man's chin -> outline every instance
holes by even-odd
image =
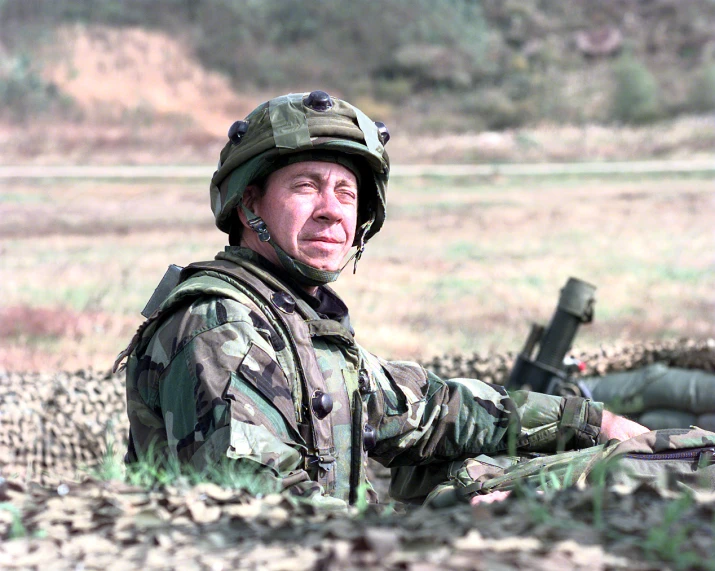
[[[325,243],[319,243],[319,245],[304,248],[297,257],[300,261],[312,267],[326,271],[335,271],[339,270],[345,257],[346,253],[343,249],[342,245],[338,246],[333,244],[326,246]]]
[[[324,259],[307,258],[299,260],[303,263],[319,270],[332,272],[340,270],[341,264],[339,263],[343,260],[326,262]]]

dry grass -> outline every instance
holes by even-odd
[[[421,163],[426,162],[445,163],[538,162],[614,161],[655,159],[681,159],[710,158],[715,144],[714,120],[712,116],[686,116],[646,126],[601,125],[597,124],[571,125],[543,125],[493,132],[476,132],[460,134],[438,135],[418,133],[408,137],[397,137],[390,143],[390,154],[402,163]]]
[[[553,179],[528,182],[429,179],[396,180],[389,192],[389,219],[383,232],[371,242],[355,276],[346,271],[336,286],[350,306],[360,342],[385,357],[425,359],[443,353],[519,349],[531,320],[547,320],[554,309],[559,289],[571,275],[598,285],[596,322],[582,331],[578,346],[680,336],[715,336],[715,233],[715,199],[712,180],[694,177],[639,180]],[[178,181],[138,182],[59,181],[5,184],[0,190],[0,261],[3,278],[0,284],[0,369],[70,369],[86,366],[106,369],[140,322],[139,312],[167,265],[211,258],[223,245],[225,237],[213,228],[205,184]]]
[[[444,135],[410,131],[410,125],[389,125],[399,135],[390,141],[390,155],[394,164],[455,163],[507,163],[648,160],[710,159],[715,145],[714,121],[712,116],[691,116],[636,128],[614,125],[546,125],[494,132],[478,132]],[[118,121],[107,116],[84,121],[37,121],[26,124],[16,124],[0,121],[0,144],[3,148],[2,162],[6,164],[203,164],[214,164],[225,141],[225,134],[234,118],[245,116],[243,103],[232,115],[199,124],[189,115],[164,114],[149,109],[139,116]],[[248,100],[252,103],[263,97],[252,95]]]

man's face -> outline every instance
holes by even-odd
[[[350,169],[336,163],[317,161],[305,161],[286,166],[270,174],[266,180],[265,191],[262,197],[255,186],[247,186],[243,202],[266,223],[272,239],[288,254],[299,261],[322,270],[334,271],[339,269],[354,240],[357,222],[358,188],[356,177]],[[245,245],[277,264],[278,259],[271,245],[258,240],[257,233],[246,227],[243,233]]]

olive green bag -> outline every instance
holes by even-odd
[[[665,428],[686,428],[693,425],[709,430],[715,430],[715,377],[713,373],[699,370],[668,367],[661,363],[655,363],[645,367],[633,370],[614,373],[601,377],[593,377],[580,380],[581,386],[590,392],[589,398],[606,404],[611,411],[625,415],[653,430]]]
[[[645,483],[661,491],[688,490],[715,491],[715,464],[712,457],[715,452],[715,433],[693,427],[689,429],[666,429],[652,431],[622,442],[614,440],[609,443],[582,450],[551,455],[501,456],[481,456],[449,465],[448,481],[438,486],[427,496],[425,503],[434,507],[444,507],[475,496],[499,490],[509,490],[522,485],[530,485],[542,490],[561,489],[569,486],[602,483],[629,491]]]

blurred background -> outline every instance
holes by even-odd
[[[388,224],[370,245],[355,277],[346,272],[337,286],[351,308],[360,341],[385,357],[427,359],[439,353],[513,351],[521,346],[531,320],[548,320],[562,286],[570,274],[598,285],[596,321],[579,340],[589,346],[649,339],[715,336],[715,186],[715,1],[711,0],[121,0],[0,0],[0,369],[25,370],[107,368],[141,321],[138,314],[168,264],[210,259],[226,240],[214,227],[208,203],[208,181],[230,124],[267,99],[283,93],[322,89],[353,102],[375,120],[386,122],[392,135],[388,148],[395,168],[388,198]],[[197,171],[59,173],[50,166],[197,166]],[[588,168],[563,173],[559,163],[589,164],[633,164],[599,174]],[[516,174],[503,165],[545,165]],[[458,172],[454,164],[487,168]]]

